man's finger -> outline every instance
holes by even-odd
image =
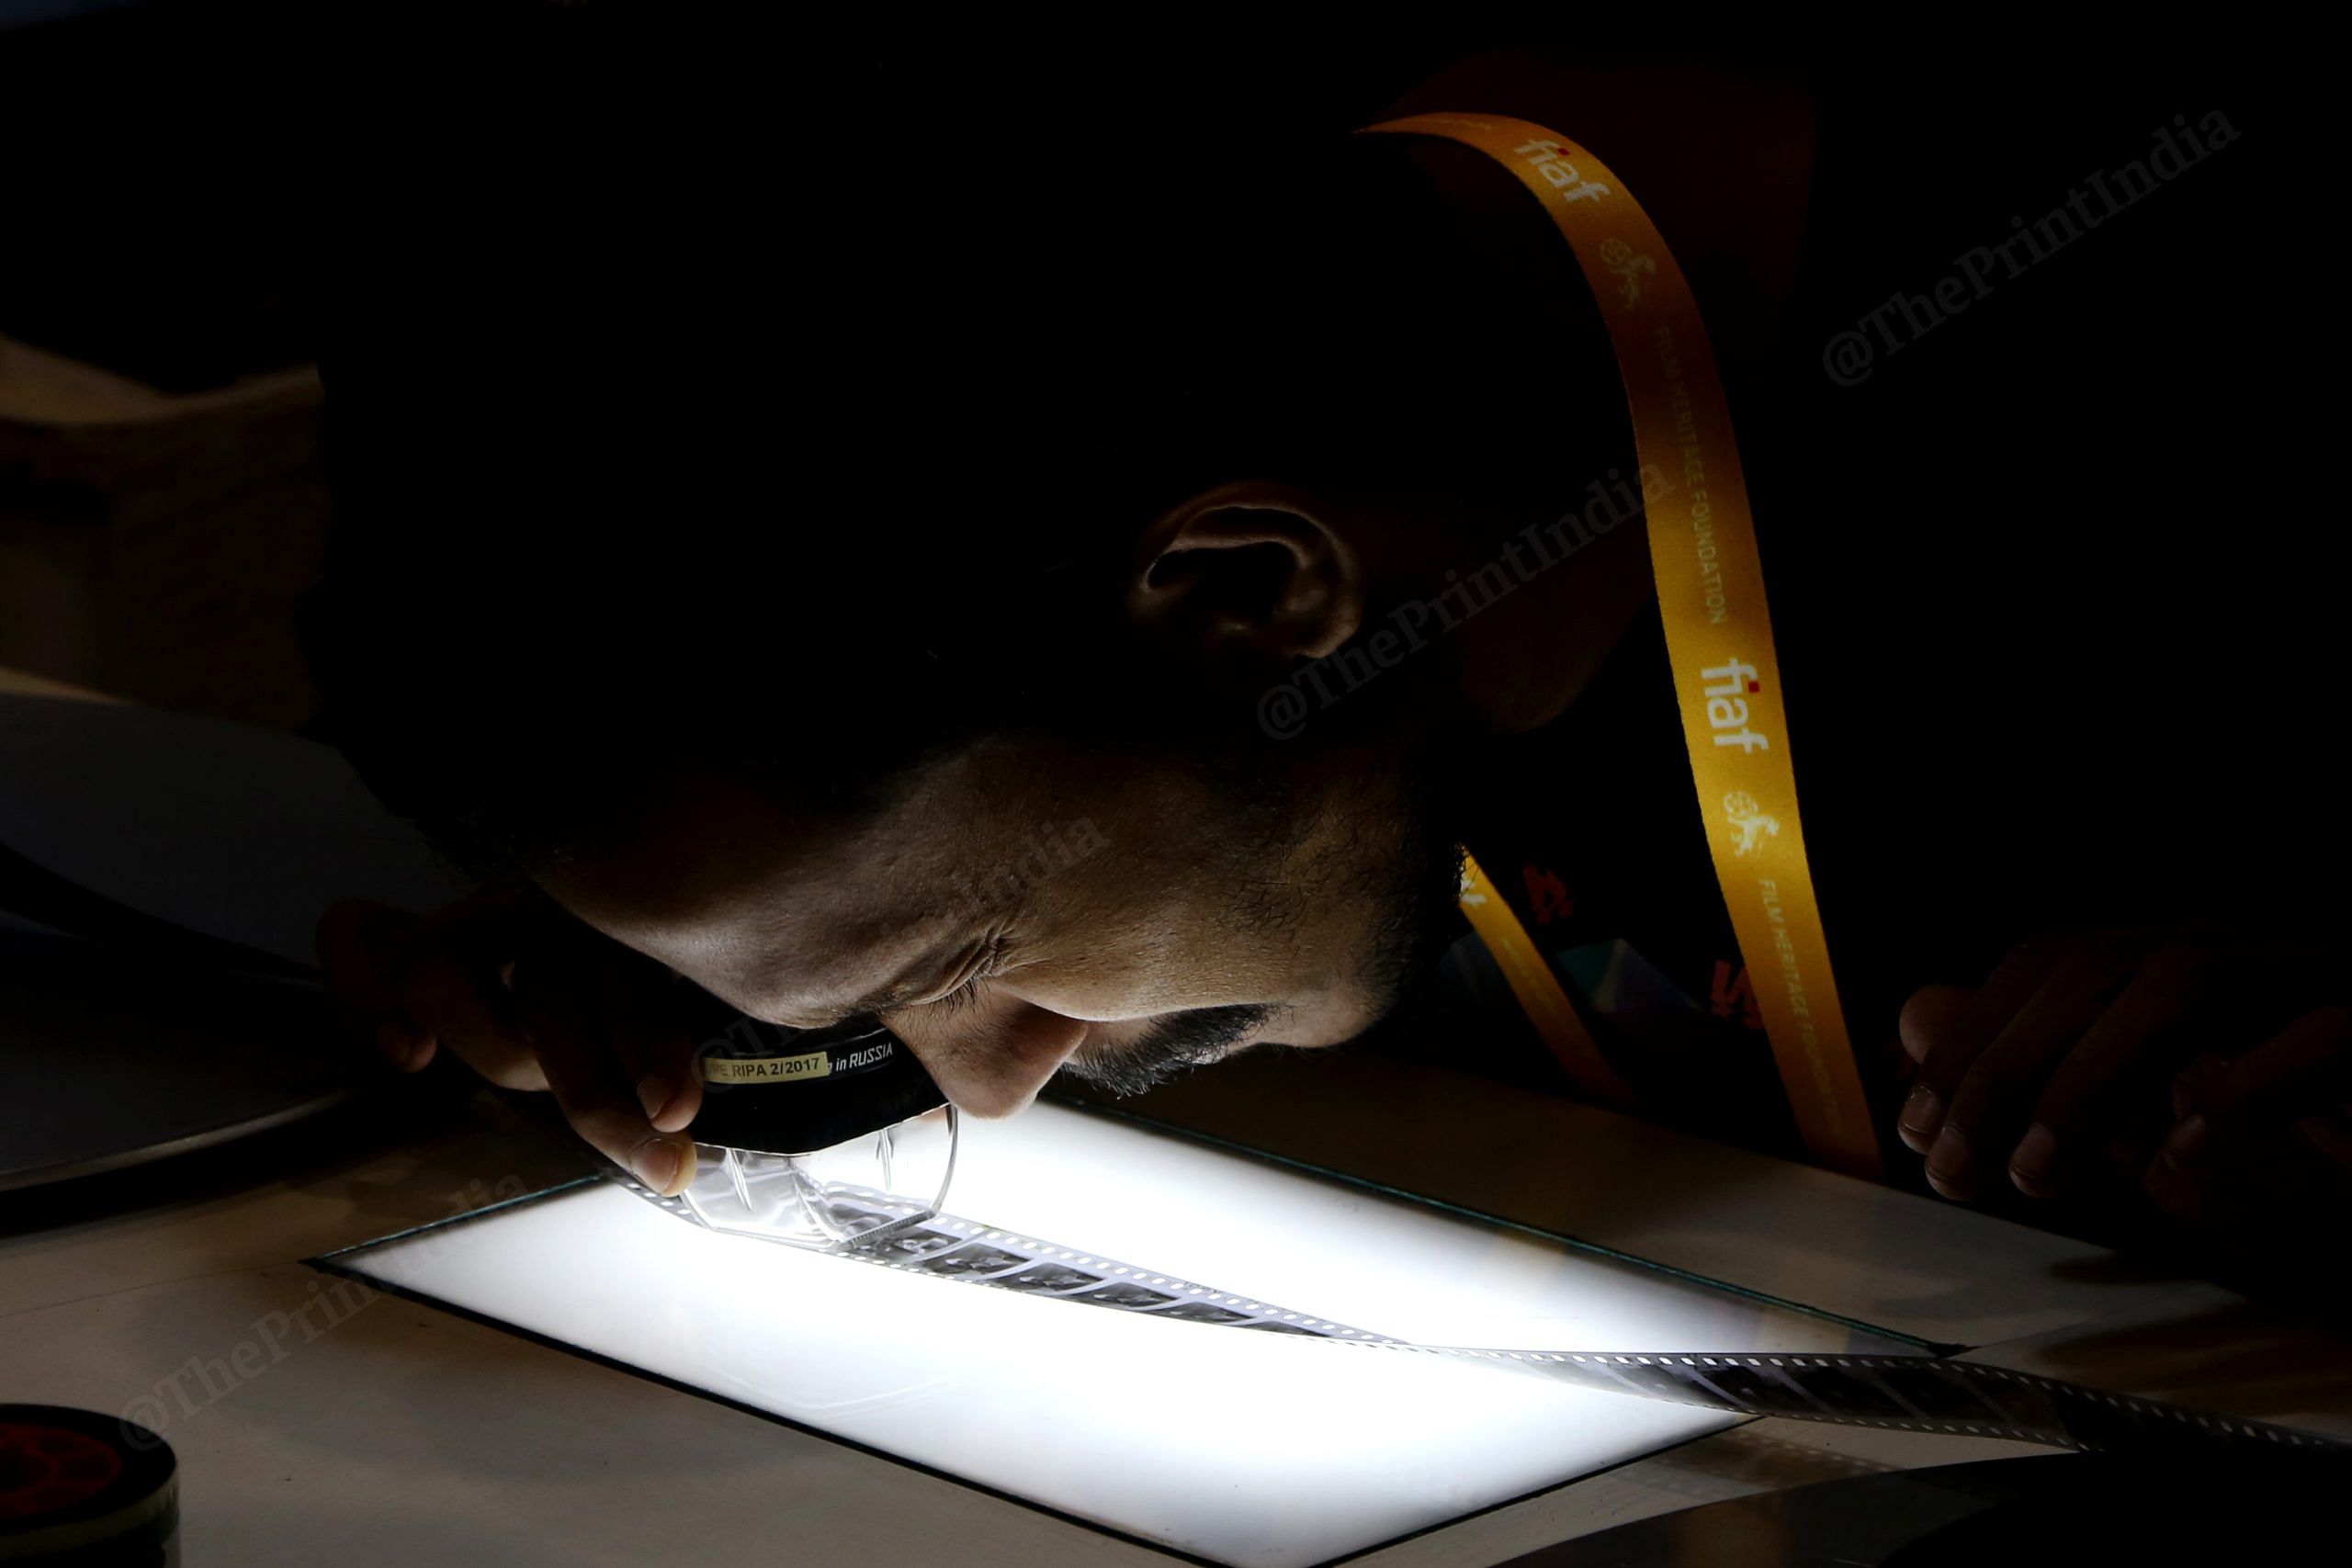
[[[1971,988],[1954,985],[1941,984],[1924,987],[1911,996],[1900,1012],[1897,1030],[1902,1048],[1914,1063],[1924,1064],[1936,1045],[1958,1027],[1962,1012],[1974,994]]]
[[[2294,1124],[2294,1130],[2313,1151],[2352,1174],[2352,1106],[2346,1106],[2304,1118]]]
[[[497,978],[468,963],[443,942],[428,939],[413,964],[406,986],[408,1011],[419,1029],[463,1059],[487,1080],[502,1088],[537,1091],[548,1087],[534,1050],[515,1015],[513,998]]]
[[[2141,1190],[2174,1219],[2208,1233],[2207,1239],[2245,1256],[2281,1258],[2310,1249],[2312,1236],[2333,1235],[2352,1199],[2352,1170],[2316,1149],[2304,1132],[2305,1118],[2296,1123],[2268,1119],[2252,1124],[2227,1145],[2216,1145],[2206,1157],[2183,1167],[2160,1155],[2149,1163]]]
[[[1917,1153],[1928,1153],[1941,1130],[1953,1095],[1979,1054],[2038,989],[2061,955],[2057,944],[2030,941],[2011,949],[1985,983],[1954,1010],[1937,1039],[1931,1039],[1916,1084],[1899,1117],[1898,1131],[1905,1144]]]
[[[592,1005],[599,999],[596,977],[550,944],[522,954],[515,967],[515,990],[522,1018],[549,1086],[569,1122],[584,1140],[660,1194],[669,1197],[684,1190],[694,1175],[695,1156],[691,1139],[658,1132],[644,1114]]]
[[[2295,1121],[2333,1109],[2352,1089],[2352,1006],[2336,1003],[2306,1013],[2264,1044],[2231,1064],[2226,1071],[2194,1085],[2183,1083],[2183,1095],[2192,1104],[2164,1145],[2164,1158],[2178,1168],[2188,1168],[2272,1124]]]
[[[2076,949],[2049,971],[2041,983],[1982,1049],[1953,1090],[1945,1122],[1928,1153],[1925,1170],[1931,1186],[1945,1197],[1965,1201],[1982,1194],[2024,1129],[2030,1106],[2058,1064],[2096,1023],[2128,969],[2123,953],[2089,944]]]
[[[2031,1122],[2010,1156],[2009,1171],[2015,1186],[2030,1196],[2051,1197],[2064,1189],[2070,1170],[2098,1139],[2097,1122],[2113,1104],[2120,1091],[2147,1070],[2204,1015],[2211,998],[2211,961],[2202,950],[2177,945],[2160,949],[2140,963],[2120,994],[2103,1010],[2058,1064],[2034,1108]]]
[[[322,975],[333,1009],[350,1033],[367,1043],[396,1068],[411,1071],[421,1069],[433,1055],[433,1040],[409,1015],[400,985],[424,922],[423,918],[378,902],[349,900],[332,906],[322,917],[314,931]]]
[[[649,961],[628,960],[600,964],[601,994],[616,1057],[650,1125],[669,1134],[685,1129],[701,1105],[702,1085],[695,1066],[695,1043],[685,1028],[676,1000],[681,982]]]

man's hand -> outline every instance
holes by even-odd
[[[2352,1088],[2352,1016],[2330,952],[2312,945],[2254,944],[2211,931],[2108,931],[2020,944],[1978,989],[1932,986],[1912,996],[1901,1017],[1902,1041],[1921,1069],[1899,1124],[1905,1144],[1926,1156],[1928,1182],[1946,1198],[1975,1199],[2003,1178],[2031,1197],[2053,1197],[2098,1166],[2114,1168],[2177,1217],[2217,1219],[2222,1188],[2242,1191],[2254,1163],[2278,1172],[2282,1153],[2304,1168],[2295,1194],[2341,1202],[2352,1168],[2352,1128],[2345,1111]]]
[[[2195,1058],[2175,1081],[2174,1108],[2178,1120],[2158,1157],[2143,1175],[2142,1190],[2172,1218],[2211,1235],[2231,1235],[2252,1248],[2335,1251],[2300,1227],[2318,1211],[2339,1224],[2352,1210],[2352,1007],[2332,1001],[2304,1012],[2255,1049],[2233,1060],[2211,1054]]]
[[[692,1139],[679,1135],[699,1108],[702,1088],[692,1068],[693,1041],[678,1021],[678,981],[670,972],[587,928],[534,889],[495,889],[424,917],[374,903],[346,902],[328,910],[318,927],[318,945],[329,994],[346,1023],[397,1067],[419,1071],[446,1047],[496,1086],[553,1092],[569,1122],[585,1140],[662,1194],[675,1194],[693,1178],[695,1157]]]

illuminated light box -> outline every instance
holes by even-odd
[[[1736,1423],[1719,1413],[1575,1388],[1499,1367],[1115,1312],[941,1280],[695,1227],[608,1183],[593,1183],[336,1255],[337,1267],[978,1484],[1116,1534],[1242,1568],[1296,1568],[1351,1554]],[[1792,1308],[1473,1222],[1072,1110],[1045,1105],[1008,1122],[967,1124],[949,1213],[1382,1334],[1433,1344],[1566,1349],[1894,1350],[1911,1347]]]

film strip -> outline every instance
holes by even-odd
[[[1408,1348],[1408,1343],[1092,1254],[943,1214],[875,1233],[836,1249],[837,1255],[898,1269],[1158,1318]]]
[[[2163,1460],[2239,1456],[2258,1450],[2334,1455],[2352,1465],[2352,1440],[2215,1414],[1983,1364],[1913,1355],[1780,1353],[1559,1351],[1424,1345],[1399,1339],[1085,1251],[944,1213],[922,1216],[883,1194],[835,1188],[827,1201],[855,1239],[831,1249],[834,1256],[916,1274],[1149,1317],[1305,1337],[1373,1352],[1440,1356],[1607,1392],[1748,1416],[2025,1441],[2060,1449]],[[658,1198],[634,1180],[624,1182],[639,1196],[684,1217],[695,1218],[681,1200]]]

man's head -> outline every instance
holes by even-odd
[[[1424,941],[1450,914],[1460,865],[1453,833],[1403,771],[1390,766],[1272,768],[1141,750],[1108,754],[1046,734],[988,736],[905,772],[866,809],[835,815],[796,810],[754,781],[709,773],[682,777],[650,791],[628,822],[594,848],[540,871],[547,889],[582,919],[758,1018],[807,1028],[874,1012],[911,1045],[958,1104],[981,1115],[1018,1111],[1060,1066],[1131,1092],[1172,1066],[1204,1062],[1259,1041],[1317,1046],[1350,1039],[1372,1023],[1428,964]]]
[[[758,1017],[805,1026],[878,1011],[968,1110],[1016,1110],[1064,1063],[1121,1089],[1258,1041],[1329,1044],[1358,1034],[1393,1003],[1446,928],[1458,873],[1461,777],[1481,738],[1456,649],[1440,639],[1314,711],[1301,734],[1268,732],[1259,699],[1439,584],[1432,561],[1485,559],[1521,520],[1551,515],[1598,469],[1573,436],[1523,428],[1563,407],[1548,351],[1411,161],[1329,126],[1264,142],[1196,121],[1087,126],[1085,114],[997,115],[975,161],[935,156],[944,113],[820,143],[760,113],[640,113],[601,99],[560,153],[492,126],[421,179],[405,155],[351,192],[365,213],[329,379],[341,540],[308,626],[334,737],[385,797],[483,873],[527,874],[582,919]]]

